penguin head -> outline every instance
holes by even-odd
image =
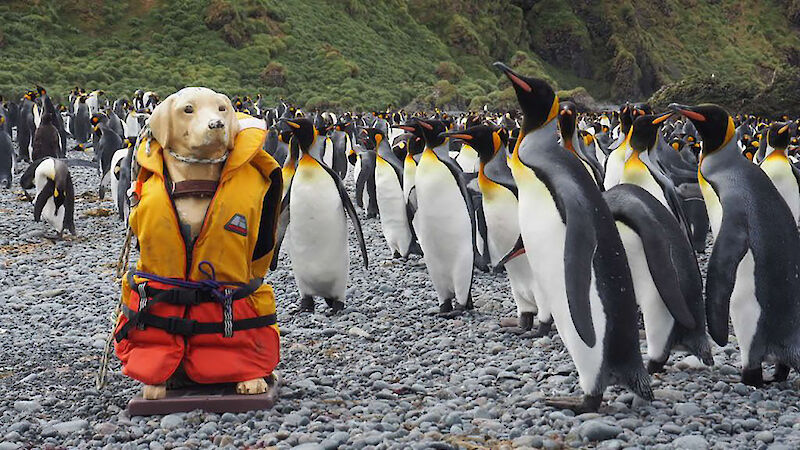
[[[299,149],[305,153],[311,148],[318,136],[318,131],[311,120],[300,117],[302,118],[284,119],[281,120],[293,129],[292,133],[299,147]]]
[[[426,147],[433,148],[440,146],[445,142],[446,138],[441,136],[440,135],[447,130],[447,126],[444,121],[437,119],[429,119],[417,118],[416,120],[421,128],[422,134]]]
[[[637,152],[644,152],[653,148],[656,143],[659,129],[662,123],[671,117],[674,113],[669,111],[668,113],[657,115],[650,114],[640,115],[633,121],[630,142],[631,147]]]
[[[508,66],[500,62],[495,62],[494,66],[503,72],[511,82],[524,116],[523,126],[526,132],[537,129],[548,123],[556,117],[558,113],[558,98],[554,91],[546,81],[540,79],[524,76],[516,73]]]
[[[447,132],[440,135],[444,138],[447,137],[463,141],[472,147],[478,154],[482,164],[488,163],[503,146],[503,142],[498,129],[485,125],[477,125],[462,131]]]
[[[626,102],[626,104],[621,108],[619,112],[620,128],[623,133],[627,134],[631,127],[633,123],[633,106]]]
[[[38,95],[38,96],[42,97],[46,95],[46,91],[45,88],[40,85],[36,85],[36,91]]]
[[[386,140],[386,136],[384,134],[380,129],[376,128],[365,128],[361,130],[365,137],[364,136],[365,147],[369,150],[377,150],[379,145]]]
[[[558,117],[558,123],[561,136],[564,142],[571,140],[574,133],[575,133],[577,121],[577,109],[574,103],[567,101],[560,103]]]
[[[688,118],[692,123],[699,133],[703,141],[702,148],[702,153],[708,155],[724,147],[735,136],[735,126],[732,118],[722,107],[712,104],[703,104],[695,106],[682,105],[673,103],[669,105],[670,109]]]
[[[783,150],[787,148],[789,144],[791,131],[790,130],[790,123],[776,122],[770,125],[767,134],[767,145],[768,145],[774,148]]]

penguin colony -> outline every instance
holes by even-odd
[[[348,235],[353,229],[366,267],[369,263],[360,220],[379,219],[388,254],[405,261],[411,254],[423,255],[443,320],[472,312],[472,274],[477,269],[508,277],[518,314],[501,324],[522,339],[557,332],[575,363],[584,397],[547,399],[549,405],[581,412],[598,411],[606,386],[622,384],[644,399],[652,399],[649,374],[661,371],[673,350],[685,350],[712,366],[710,339],[725,346],[731,322],[741,350],[742,382],[754,386],[787,379],[791,369],[800,369],[800,186],[798,124],[785,116],[771,122],[751,115],[732,116],[718,105],[673,105],[658,113],[646,104],[624,104],[616,111],[582,112],[571,102],[561,101],[545,81],[519,74],[503,63],[494,63],[514,87],[520,111],[449,113],[395,110],[371,113],[302,111],[283,99],[273,108],[260,96],[232,99],[236,109],[266,122],[269,132],[262,148],[281,164],[284,188],[277,242],[288,252],[301,300],[297,312],[315,311],[315,296],[326,300],[329,315],[343,310],[348,279]],[[61,238],[65,230],[75,235],[74,196],[69,168],[87,161],[68,158],[68,151],[93,151],[100,199],[109,187],[121,221],[127,220],[134,145],[159,97],[139,89],[130,98],[110,99],[101,91],[72,90],[58,108],[41,85],[0,106],[0,187],[9,188],[15,175],[33,206],[34,221],[45,219]],[[713,243],[704,287],[696,255],[705,251],[709,228]],[[639,350],[639,314],[646,338],[647,366]],[[762,375],[762,363],[775,363],[774,375],[767,381]],[[351,177],[356,195],[351,199],[343,183]],[[67,150],[67,136],[79,143]],[[29,163],[23,172],[17,162]]]

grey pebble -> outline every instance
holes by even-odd
[[[581,424],[579,432],[581,436],[591,441],[600,441],[614,438],[622,432],[622,428],[618,426],[608,424],[600,420],[591,420]]]

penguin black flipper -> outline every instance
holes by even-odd
[[[625,197],[630,196],[648,205],[651,210],[660,208],[666,217],[661,217],[668,219],[670,214],[659,201],[643,188],[632,184],[619,184],[603,194],[616,221],[620,221],[635,231],[641,240],[644,248],[644,252],[650,274],[662,300],[675,320],[687,329],[695,329],[696,323],[682,291],[676,266],[681,262],[674,260],[668,240],[664,238],[668,232],[661,226],[661,222],[646,209],[633,204]],[[665,260],[672,263],[664,264]]]
[[[706,312],[709,334],[719,346],[727,345],[729,335],[728,326],[731,296],[735,283],[738,266],[748,250],[748,233],[746,225],[741,221],[731,218],[724,218],[708,263],[706,287]]]
[[[489,163],[485,165],[484,172],[485,176],[491,180],[491,181],[504,187],[510,191],[518,198],[518,189],[512,175],[510,170],[506,164],[497,164],[497,165]],[[505,170],[502,168],[505,167]]]
[[[48,200],[53,197],[55,190],[55,184],[53,180],[47,180],[45,185],[35,198],[34,203],[34,222],[41,222],[41,217],[42,211]]]
[[[563,212],[567,216],[566,223],[566,236],[564,252],[564,264],[567,299],[571,317],[576,330],[583,341],[588,347],[593,347],[597,341],[591,315],[590,292],[593,263],[597,246],[597,239],[591,217],[581,210],[573,208],[573,212],[567,209]]]
[[[356,232],[357,238],[359,242],[365,268],[368,268],[368,258],[365,241],[360,221],[354,206],[346,191],[346,189],[341,179],[333,169],[322,163],[319,165],[330,175],[337,186],[342,204],[345,211],[350,217]]]
[[[290,195],[292,186],[291,180],[281,203],[279,214],[276,240],[273,254],[273,258],[270,264],[270,270],[274,271],[277,267],[281,245],[285,237],[286,231],[287,231],[290,217],[289,210]]]

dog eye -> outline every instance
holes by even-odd
[[[219,111],[223,112],[226,111],[226,106],[222,105],[223,106],[219,106]]]
[[[194,113],[193,112],[193,107],[190,105],[188,105],[184,107],[184,112],[188,114]]]

